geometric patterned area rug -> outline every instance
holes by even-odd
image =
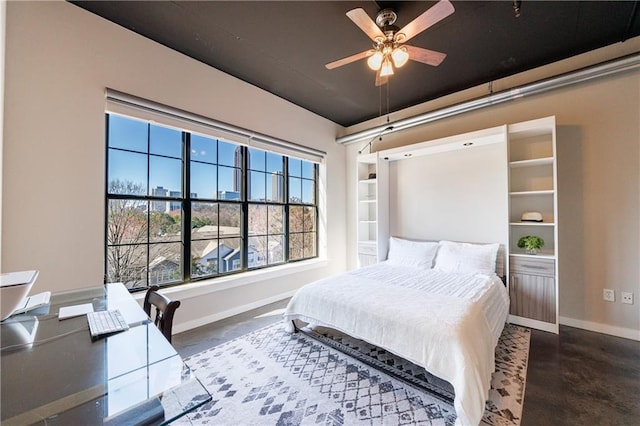
[[[174,423],[192,425],[349,425],[356,424],[379,425],[454,425],[456,417],[453,407],[453,389],[448,383],[431,375],[422,368],[372,345],[326,329],[311,330],[290,334],[284,330],[284,324],[279,322],[235,339],[185,359],[186,364],[191,368],[213,397],[212,401]],[[496,348],[496,366],[482,424],[511,426],[520,424],[525,386],[530,336],[530,329],[507,324]]]

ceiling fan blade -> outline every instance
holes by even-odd
[[[388,83],[388,76],[381,76],[381,70],[379,70],[376,72],[376,76],[375,85],[376,87],[384,85]]]
[[[362,59],[366,58],[372,54],[372,50],[368,50],[334,61],[326,64],[325,67],[330,70],[356,61]]]
[[[379,41],[384,40],[385,37],[383,32],[381,30],[377,25],[362,8],[357,8],[347,12],[346,14],[362,31],[368,35],[371,40],[376,41],[379,39]]]
[[[433,66],[438,66],[444,60],[447,55],[444,53],[413,46],[408,45],[404,45],[404,46],[409,54],[409,59],[427,64]]]
[[[408,24],[397,32],[395,37],[397,42],[405,42],[453,13],[455,10],[452,4],[447,0],[442,0],[426,11]]]

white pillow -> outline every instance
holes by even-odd
[[[440,271],[452,273],[481,274],[495,274],[496,260],[499,244],[481,244],[459,243],[448,241],[440,241],[434,269]]]
[[[426,269],[431,269],[433,265],[433,260],[436,254],[438,247],[438,242],[425,242],[405,240],[391,236],[388,257],[389,263],[402,266],[409,266]]]

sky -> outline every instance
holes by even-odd
[[[108,182],[116,179],[138,183],[151,195],[151,189],[161,187],[170,191],[180,191],[182,187],[182,133],[174,129],[116,115],[110,113],[108,133],[109,141]],[[191,134],[191,194],[197,194],[198,198],[213,199],[222,191],[235,191],[234,179],[235,173],[235,152],[238,145],[195,134]],[[273,190],[274,180],[272,173],[283,175],[283,156],[249,147],[250,195],[252,200],[274,199],[279,192]],[[289,194],[309,203],[313,201],[313,181],[307,179],[313,177],[313,163],[304,160],[289,158]],[[147,188],[147,167],[149,171],[149,183]],[[276,178],[282,181],[283,177]]]

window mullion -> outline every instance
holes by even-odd
[[[216,182],[215,193],[213,194],[216,201],[216,208],[217,226],[215,235],[218,248],[216,256],[217,258],[215,266],[215,274],[219,276],[221,268],[222,262],[219,249],[220,247],[220,203],[219,192],[220,184],[219,180],[221,163],[220,154],[220,140],[216,139],[216,168],[215,166]]]
[[[242,265],[241,270],[245,271],[249,269],[248,260],[248,249],[249,245],[248,241],[249,225],[249,206],[248,181],[249,177],[248,164],[248,148],[243,146],[241,150],[242,156],[241,184],[242,186],[241,192],[242,208],[242,233],[241,231],[242,239],[241,243],[242,247],[241,253]]]
[[[318,256],[319,254],[319,250],[318,225],[319,221],[318,214],[318,180],[319,168],[317,164],[314,164],[313,169],[314,167],[314,201],[313,205],[314,209],[315,221],[314,232],[315,236],[314,241],[315,239],[315,255]]]
[[[105,151],[105,190],[106,196],[105,209],[104,244],[104,272],[103,281],[105,285],[109,280],[109,219],[110,221],[109,212],[110,201],[109,184],[109,150],[110,142],[109,125],[110,115],[105,113],[105,138],[106,142]]]
[[[183,281],[187,281],[191,279],[192,272],[191,263],[191,205],[190,154],[190,148],[191,142],[190,133],[183,132],[183,180],[182,215],[183,225],[182,223],[183,237],[182,239],[183,243]]]
[[[289,262],[289,246],[290,242],[289,219],[289,183],[288,160],[283,158],[283,179],[284,181],[283,186],[285,213],[284,211],[285,221],[283,229],[285,235],[284,252],[284,259],[285,263]]]
[[[151,260],[150,255],[151,247],[150,243],[151,239],[150,237],[151,227],[150,219],[151,215],[151,205],[152,201],[150,199],[150,169],[151,165],[150,144],[150,128],[151,124],[147,122],[147,154],[146,158],[147,162],[147,172],[146,181],[147,181],[145,198],[147,199],[146,204],[147,217],[146,240],[146,268],[145,266],[146,274],[145,280],[147,289],[150,285],[150,280],[151,276],[150,265]]]

